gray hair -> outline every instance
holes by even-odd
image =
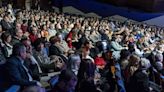
[[[142,69],[147,69],[151,67],[151,64],[149,60],[145,58],[141,58],[140,64]]]
[[[24,45],[21,43],[17,43],[13,46],[13,50],[12,55],[15,56],[19,56],[21,52],[25,50],[25,45]]]

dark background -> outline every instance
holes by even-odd
[[[148,12],[157,12],[164,11],[164,0],[95,0],[99,2],[115,5],[118,6],[123,6],[132,8],[142,10]]]

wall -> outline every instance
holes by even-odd
[[[128,8],[120,7],[107,4],[103,3],[97,2],[94,0],[63,0],[63,7],[71,6],[85,13],[89,13],[92,12],[98,14],[99,16],[106,17],[115,15],[119,15],[133,20],[139,21],[143,21],[156,17],[163,15],[160,13],[149,13],[143,12],[132,10]],[[62,0],[55,0],[56,3],[53,5],[57,6],[60,4],[58,3]]]

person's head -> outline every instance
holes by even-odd
[[[63,35],[61,33],[57,33],[56,36],[57,36],[59,41],[62,41],[63,39]]]
[[[160,71],[164,69],[163,67],[163,63],[161,62],[156,62],[155,64],[158,70]]]
[[[37,35],[38,32],[36,27],[33,27],[32,29],[32,33],[35,35]]]
[[[61,87],[62,92],[68,92],[75,89],[75,87],[77,83],[77,77],[76,76],[72,71],[68,70],[64,70],[60,72],[62,73],[59,75],[59,79],[58,82],[60,87]]]
[[[122,36],[121,35],[117,35],[116,38],[116,40],[114,41],[121,42],[122,40]]]
[[[17,30],[21,29],[21,23],[16,22],[18,23],[16,23],[16,28]]]
[[[80,56],[78,54],[74,54],[70,56],[69,60],[69,64],[68,68],[69,66],[71,70],[77,75],[78,71],[80,66],[81,60]]]
[[[12,38],[10,33],[6,32],[4,32],[3,34],[2,32],[1,38],[4,43],[6,43],[4,42],[10,43],[12,39],[10,38]]]
[[[55,29],[55,25],[54,24],[50,24],[50,29],[53,30]]]
[[[58,39],[60,38],[56,36],[52,36],[49,40],[52,45],[56,43],[57,41],[58,43],[60,39]]]
[[[42,28],[42,30],[47,30],[47,26],[45,25],[43,25]]]
[[[17,56],[23,59],[26,59],[26,47],[21,43],[17,43],[13,46],[13,50],[12,54],[13,56]]]
[[[163,57],[162,53],[157,53],[155,56],[156,63],[157,62],[163,62]]]
[[[8,9],[12,9],[12,5],[10,4],[8,4],[7,7]]]
[[[44,49],[44,43],[42,39],[40,38],[39,38],[34,42],[34,46],[35,50],[40,52],[41,51]]]
[[[84,43],[84,47],[87,47],[85,48],[90,49],[92,47],[92,43],[89,41],[85,41]]]
[[[108,30],[110,29],[105,29],[105,34],[108,35],[110,31]]]
[[[140,58],[136,55],[131,55],[129,59],[129,62],[130,66],[138,66],[140,61]]]
[[[148,69],[151,67],[151,64],[149,60],[145,58],[141,58],[140,63],[140,68],[143,69],[147,70]]]
[[[130,53],[128,50],[124,49],[125,50],[121,50],[120,57],[121,55],[120,59],[129,59]]]
[[[32,53],[32,48],[31,41],[29,39],[25,38],[20,41],[25,45],[25,46],[27,50],[28,53]]]
[[[23,33],[21,29],[16,29],[15,32],[15,36],[21,39],[23,35]]]
[[[67,29],[68,28],[66,23],[65,25],[64,23],[63,28],[63,29]]]

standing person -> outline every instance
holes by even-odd
[[[92,60],[88,59],[83,59],[80,65],[79,71],[78,72],[78,76],[77,74],[78,78],[77,91],[78,92],[97,92],[96,86],[94,82],[95,74],[96,67],[94,63],[93,64]]]
[[[14,12],[11,4],[8,4],[7,7],[7,12],[9,12],[14,18]]]

